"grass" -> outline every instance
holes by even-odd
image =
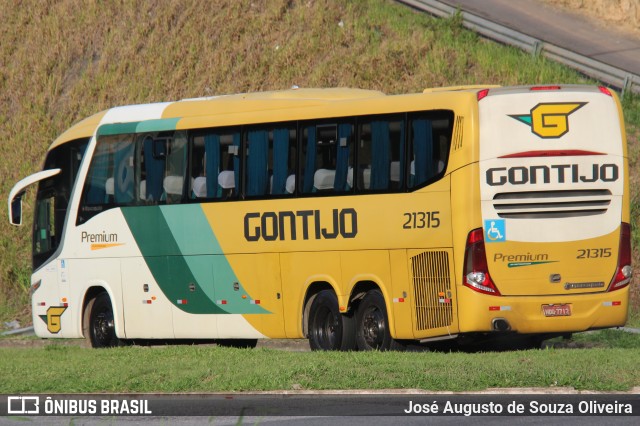
[[[570,344],[574,349],[551,348],[525,351],[470,353],[410,352],[290,352],[268,349],[245,350],[208,346],[125,347],[106,350],[95,350],[72,346],[52,344],[39,348],[0,348],[0,393],[107,392],[220,392],[243,391],[360,389],[409,389],[463,391],[474,391],[499,387],[573,387],[579,390],[626,391],[640,384],[640,371],[636,368],[640,359],[640,335],[611,330],[580,335]]]
[[[632,310],[629,315],[626,325],[627,327],[634,328],[639,328],[640,330],[640,312],[637,310]]]
[[[172,0],[164,2],[88,2],[79,7],[75,2],[35,2],[0,8],[0,150],[0,192],[4,201],[13,183],[41,168],[44,153],[52,140],[72,123],[114,105],[163,101],[218,94],[299,87],[325,87],[346,86],[381,90],[387,93],[416,92],[428,87],[482,83],[508,85],[552,83],[590,83],[584,76],[543,58],[485,40],[462,27],[459,18],[445,20],[432,18],[389,0],[352,0],[344,3],[325,0],[279,0],[244,2],[229,0],[183,2]],[[30,322],[28,300],[30,265],[30,227],[13,228],[5,220],[0,220],[0,328],[4,321],[18,319],[24,325]],[[640,117],[639,98],[627,95],[624,104],[630,143],[634,243],[640,247],[638,162]],[[31,223],[34,192],[27,193],[24,223]],[[633,301],[637,311],[640,300],[636,278]]]

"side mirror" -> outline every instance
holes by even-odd
[[[42,180],[58,175],[61,171],[61,169],[57,168],[55,169],[43,170],[27,177],[16,183],[10,192],[7,202],[8,202],[9,218],[10,224],[18,226],[22,224],[22,198],[24,195],[27,187]]]
[[[20,226],[22,223],[22,196],[25,194],[22,192],[17,195],[11,200],[10,211],[10,223],[13,225]]]

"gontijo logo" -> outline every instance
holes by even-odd
[[[568,119],[569,115],[573,113],[588,103],[584,102],[574,102],[572,103],[540,103],[531,109],[529,115],[508,115],[521,122],[530,126],[532,133],[542,138],[559,138],[569,132],[569,124]]]
[[[38,315],[47,325],[47,330],[53,334],[57,334],[61,329],[61,317],[67,308],[66,306],[52,306],[47,309],[46,315]]]

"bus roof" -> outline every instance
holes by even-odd
[[[239,102],[245,104],[247,100],[254,104],[251,109],[281,109],[273,101],[283,101],[290,105],[293,100],[298,106],[339,101],[380,97],[386,96],[382,91],[347,88],[335,88],[321,89],[311,88],[299,89],[295,87],[287,90],[237,94],[208,97],[185,99],[179,101],[162,104],[157,103],[115,107],[95,114],[75,124],[55,139],[48,150],[76,139],[93,136],[98,126],[102,124],[110,124],[118,122],[127,122],[123,120],[103,120],[108,113],[127,110],[134,107],[138,112],[145,109],[156,110],[158,105],[166,106],[162,113],[162,119],[180,118],[192,116],[211,115],[212,111],[223,111],[228,112],[232,106],[234,111],[240,107]]]
[[[75,124],[64,132],[54,140],[49,149],[50,150],[58,146],[76,139],[91,137],[100,123],[107,111],[103,111],[93,115]]]
[[[547,85],[539,85],[517,86],[499,86],[493,87],[487,86],[489,96],[494,95],[517,94],[531,93],[538,91],[544,91],[581,92],[594,92],[603,91],[603,88],[593,85],[567,84],[551,84]]]
[[[488,85],[476,85],[425,89],[422,93],[406,94],[398,96],[387,96],[381,91],[347,88],[294,88],[285,90],[227,95],[188,99],[173,102],[145,104],[115,107],[93,115],[75,124],[59,136],[50,146],[49,150],[73,140],[93,136],[99,127],[109,134],[147,131],[198,128],[299,119],[328,117],[353,110],[353,102],[366,101],[368,113],[384,112],[384,105],[396,102],[400,105],[409,105],[409,97],[425,99],[425,93],[431,98],[440,98],[444,96],[457,99],[477,92],[483,88],[495,90],[496,86]],[[282,118],[284,110],[297,111],[286,118]],[[340,105],[344,105],[345,111],[341,111]],[[384,98],[386,102],[378,102]]]
[[[367,114],[375,114],[378,104],[383,111],[382,103],[390,106],[389,101],[408,105],[411,97],[425,99],[424,95],[442,100],[442,96],[458,99],[485,90],[485,96],[522,93],[538,90],[587,91],[604,90],[595,86],[575,85],[514,86],[504,87],[493,85],[468,85],[464,86],[428,88],[419,93],[389,96],[380,91],[348,88],[293,88],[285,90],[237,94],[187,99],[173,102],[144,104],[115,107],[93,115],[72,126],[58,137],[50,146],[49,150],[72,140],[93,136],[98,128],[104,125],[111,128],[104,131],[108,133],[199,128],[265,122],[312,118],[320,118],[326,114],[340,115],[342,112],[340,106],[344,105],[345,111],[352,111],[353,106],[352,102],[366,101]],[[283,119],[284,110],[297,111]],[[385,102],[377,102],[385,98]]]

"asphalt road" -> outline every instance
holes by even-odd
[[[629,33],[619,31],[615,28],[587,18],[580,14],[568,12],[551,7],[543,2],[535,0],[439,0],[443,3],[456,7],[526,34],[540,40],[544,41],[627,71],[640,76],[640,38]]]

